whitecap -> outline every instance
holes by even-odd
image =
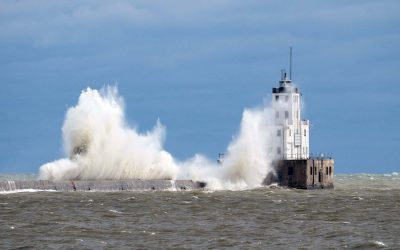
[[[373,241],[372,243],[379,247],[387,247],[387,245],[381,241]]]
[[[22,193],[26,193],[43,192],[58,192],[55,190],[49,190],[33,189],[17,189],[19,190],[5,191],[0,191],[0,194],[5,194]]]
[[[115,213],[122,214],[122,212],[112,209],[108,211]]]

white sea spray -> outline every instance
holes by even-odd
[[[170,153],[163,149],[163,144],[166,132],[164,127],[158,121],[152,131],[141,133],[127,125],[125,118],[124,105],[123,99],[118,96],[116,87],[106,87],[100,91],[88,88],[81,93],[77,105],[67,111],[62,129],[63,145],[66,157],[46,164],[40,167],[39,179],[56,181],[61,180],[130,179],[190,179],[207,182],[209,189],[245,189],[260,186],[266,175],[273,170],[271,166],[274,156],[268,149],[272,144],[269,124],[271,124],[271,111],[268,104],[258,108],[244,110],[239,132],[228,146],[223,162],[219,164],[199,154],[183,162],[176,161]]]

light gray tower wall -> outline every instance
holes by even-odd
[[[272,99],[272,106],[274,114],[274,130],[271,135],[275,137],[273,141],[274,142],[273,149],[279,159],[309,159],[309,120],[301,120],[301,94],[298,89],[292,85],[292,81],[287,78],[285,73],[279,82],[279,88],[273,88]]]

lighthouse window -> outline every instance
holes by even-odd
[[[289,136],[291,136],[291,130],[290,128],[288,132]]]
[[[327,166],[326,171],[326,175],[330,174],[329,173],[329,170]]]
[[[313,175],[313,167],[311,165],[310,170],[310,175]]]
[[[329,170],[329,175],[333,174],[332,173],[332,167],[330,165]]]
[[[304,136],[306,136],[306,129],[304,129]]]
[[[281,130],[279,130],[281,129],[277,130],[277,136],[281,136]]]
[[[279,101],[279,95],[276,95],[275,97],[276,101]]]
[[[277,149],[277,154],[281,154],[281,148],[279,146]]]
[[[285,102],[288,102],[289,98],[289,96],[285,96]]]
[[[289,112],[287,111],[285,111],[285,118],[287,119],[289,116]]]

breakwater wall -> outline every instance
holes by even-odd
[[[73,181],[65,181],[55,182],[43,180],[35,180],[29,181],[17,180],[15,181],[0,181],[0,192],[15,191],[31,189],[38,190],[51,190],[64,192],[75,191],[124,191],[169,190],[173,191],[184,190],[200,190],[206,188],[206,183],[189,180],[118,180],[113,180]]]

